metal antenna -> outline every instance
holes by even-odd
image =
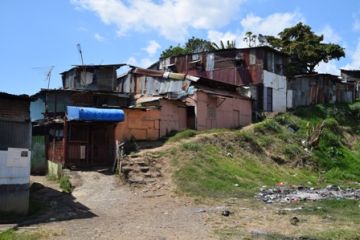
[[[82,52],[81,46],[79,42],[77,45],[76,45],[80,55],[82,64],[83,66],[84,64]]]
[[[45,78],[44,81],[45,79],[48,83],[47,89],[48,88],[49,90],[50,84],[50,83],[52,71],[54,68],[54,66],[44,66],[40,67],[33,67],[32,69],[44,71]]]
[[[51,75],[52,71],[54,68],[54,66],[51,66],[48,71],[46,75],[46,79],[48,82],[48,90],[50,86]]]

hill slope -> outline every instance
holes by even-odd
[[[298,185],[322,186],[331,183],[349,186],[360,182],[360,129],[359,125],[360,117],[360,101],[352,104],[334,105],[321,105],[305,108],[300,108],[292,112],[280,114],[240,130],[221,130],[210,133],[204,133],[189,130],[179,133],[169,140],[179,143],[164,152],[164,157],[170,158],[173,169],[173,178],[179,190],[194,196],[211,197],[244,197],[251,196],[263,185],[272,186],[279,182]],[[197,135],[195,138],[180,140]]]

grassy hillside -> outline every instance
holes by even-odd
[[[176,134],[170,141],[181,142],[165,153],[166,157],[170,158],[174,169],[173,178],[180,191],[196,196],[219,198],[228,197],[244,197],[251,196],[263,185],[272,186],[280,181],[290,184],[313,186],[320,186],[333,183],[350,186],[360,181],[360,129],[359,125],[360,117],[360,101],[351,104],[335,105],[321,105],[305,108],[300,108],[292,112],[281,114],[240,130],[222,130],[204,134],[190,130]]]

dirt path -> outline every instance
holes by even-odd
[[[61,221],[55,221],[38,225],[43,229],[52,233],[51,239],[136,239],[157,239],[161,240],[170,239],[211,239],[212,233],[209,226],[205,225],[205,216],[199,212],[199,206],[194,206],[189,199],[176,197],[171,192],[165,184],[149,191],[142,189],[132,189],[127,185],[122,184],[117,176],[94,171],[84,172],[79,171],[71,173],[76,175],[76,179],[79,185],[73,192],[74,201],[88,208],[90,212],[97,216],[79,219],[75,218],[71,220]],[[46,184],[46,180],[37,178],[37,180]]]

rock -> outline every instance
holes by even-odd
[[[226,209],[222,211],[222,215],[227,217],[232,213],[228,210]]]
[[[294,218],[293,216],[290,220],[290,223],[293,225],[297,225],[300,221],[296,216]]]

